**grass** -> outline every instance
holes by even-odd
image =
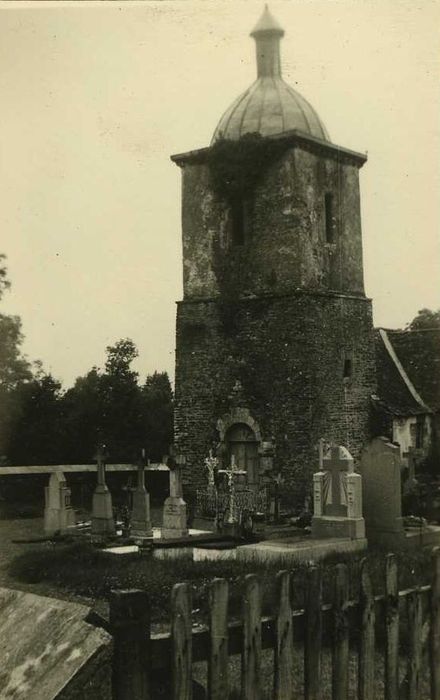
[[[147,555],[112,557],[86,543],[67,544],[47,542],[23,553],[14,558],[9,566],[9,577],[18,582],[29,584],[49,584],[70,594],[96,599],[107,599],[111,589],[141,588],[149,593],[153,621],[164,621],[168,619],[170,594],[172,587],[177,583],[185,581],[192,585],[195,621],[203,621],[207,611],[208,587],[214,577],[227,578],[230,586],[230,613],[233,617],[240,612],[244,575],[255,572],[261,579],[263,591],[263,613],[268,615],[273,608],[276,596],[276,572],[284,568],[293,572],[292,601],[294,607],[302,607],[304,603],[304,592],[309,564],[284,561],[273,563],[247,563],[233,560],[194,562],[190,559],[159,560]],[[401,589],[429,582],[431,566],[429,552],[422,550],[415,552],[397,552],[399,575],[399,585]],[[348,565],[350,577],[350,598],[358,598],[359,570],[362,555],[333,555],[322,562],[324,602],[331,600],[334,566],[343,561]],[[370,569],[376,595],[384,590],[385,553],[377,550],[369,553]]]

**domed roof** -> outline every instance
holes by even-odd
[[[213,135],[212,143],[221,138],[237,140],[246,133],[258,133],[264,136],[279,134],[293,130],[298,130],[304,133],[323,140],[330,141],[327,130],[314,109],[303,97],[282,79],[279,52],[279,41],[285,32],[272,16],[266,6],[262,16],[251,34],[256,39],[257,65],[257,80],[242,94],[236,99],[222,117]]]

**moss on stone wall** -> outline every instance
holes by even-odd
[[[217,194],[231,201],[249,196],[270,165],[280,158],[288,147],[287,139],[279,138],[270,138],[264,137],[257,133],[246,134],[237,141],[222,139],[218,140],[209,150],[206,158],[210,169],[212,185]]]

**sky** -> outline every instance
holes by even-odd
[[[175,302],[182,298],[180,207],[180,171],[168,156],[208,145],[219,118],[234,99],[254,81],[256,73],[254,41],[248,36],[263,10],[263,3],[252,0],[167,0],[135,3],[0,3],[0,233],[0,252],[5,252],[12,287],[1,302],[0,312],[20,315],[25,338],[23,349],[30,360],[38,359],[66,388],[93,366],[104,366],[106,346],[130,336],[140,350],[135,365],[141,379],[156,370],[174,373]],[[336,144],[368,154],[368,162],[361,171],[361,198],[366,294],[373,298],[374,324],[391,328],[404,326],[422,307],[440,308],[440,51],[440,3],[423,0],[325,0],[269,2],[270,10],[286,31],[281,47],[283,77],[314,106]]]

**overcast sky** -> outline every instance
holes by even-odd
[[[175,301],[181,298],[180,170],[168,159],[170,154],[208,145],[218,120],[229,105],[255,79],[254,41],[248,36],[264,7],[259,1],[200,2],[88,3],[38,3],[38,7],[3,2],[0,17],[0,193],[1,252],[7,253],[12,289],[1,304],[0,311],[21,316],[28,359],[39,359],[66,387],[94,365],[103,366],[106,346],[125,336],[133,339],[141,352],[136,366],[142,377],[155,370],[174,372]],[[369,154],[361,176],[365,278],[367,294],[373,298],[375,324],[398,328],[411,319],[421,307],[440,308],[440,110],[439,75],[440,3],[424,0],[270,2],[270,10],[287,31],[281,46],[284,79],[302,93],[318,111],[334,143]]]

